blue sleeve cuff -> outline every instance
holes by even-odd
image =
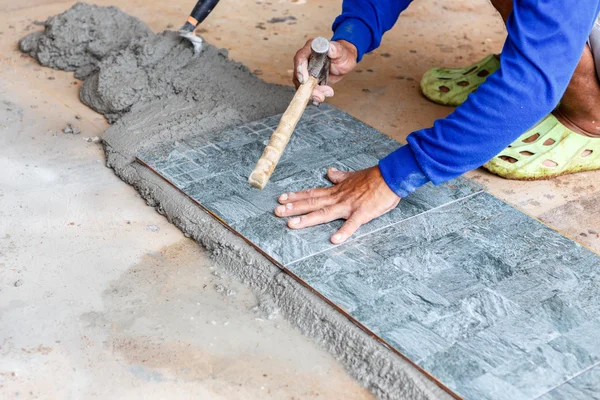
[[[394,191],[399,197],[404,198],[421,186],[430,181],[421,169],[410,146],[411,145],[404,145],[384,158],[379,161],[379,167],[382,175],[385,181],[392,191]]]
[[[334,34],[331,41],[340,40],[344,40],[353,44],[357,49],[357,63],[361,60],[364,54],[368,52],[372,42],[372,33],[370,28],[361,19],[352,18],[340,20],[341,16],[337,18],[333,25]]]

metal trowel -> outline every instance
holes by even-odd
[[[179,35],[185,38],[191,42],[193,46],[195,55],[199,54],[202,48],[203,41],[201,37],[196,35],[194,32],[197,26],[206,19],[219,2],[219,0],[198,0],[190,15],[183,26],[179,30]]]

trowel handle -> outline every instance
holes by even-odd
[[[180,30],[181,31],[193,32],[198,25],[206,19],[219,2],[219,0],[198,0],[189,17],[184,25]]]

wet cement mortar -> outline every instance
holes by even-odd
[[[113,125],[104,133],[103,140],[107,163],[122,180],[135,187],[148,203],[190,237],[210,251],[218,265],[253,289],[264,303],[269,303],[302,332],[310,337],[340,361],[356,380],[381,399],[441,399],[451,397],[412,365],[385,347],[279,268],[150,170],[135,161],[136,154],[187,137],[219,130],[283,112],[293,94],[293,88],[266,83],[255,76],[244,66],[228,59],[228,52],[205,43],[200,56],[194,56],[192,46],[170,30],[155,35],[144,23],[114,7],[100,7],[79,3],[63,13],[49,18],[44,25],[44,30],[23,37],[19,44],[22,51],[37,59],[44,66],[74,72],[77,78],[84,80],[80,93],[81,101],[106,117]]]

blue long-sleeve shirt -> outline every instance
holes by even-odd
[[[495,156],[527,130],[532,127],[556,107],[565,91],[579,61],[594,23],[600,11],[600,0],[521,0],[513,2],[514,8],[507,22],[508,35],[501,54],[499,70],[493,74],[448,117],[436,121],[432,127],[411,133],[407,138],[407,144],[379,161],[379,167],[388,186],[402,198],[429,181],[437,185],[478,167]],[[358,51],[358,61],[366,53],[378,47],[385,32],[392,28],[402,11],[407,8],[412,0],[343,0],[342,13],[333,24],[334,40],[345,40],[355,45]]]

